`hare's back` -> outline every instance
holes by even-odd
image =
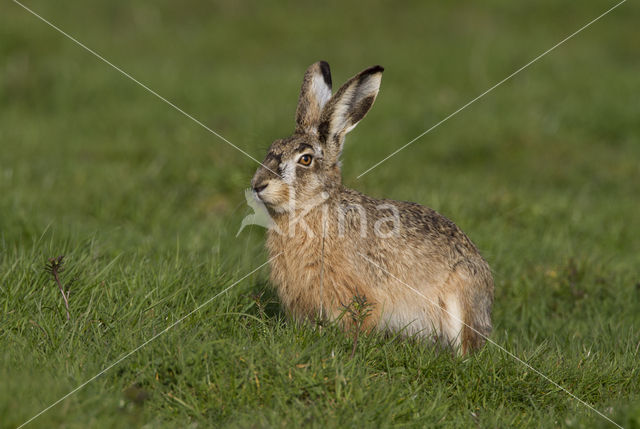
[[[399,211],[401,223],[401,228],[400,235],[402,239],[418,243],[424,243],[447,252],[469,257],[479,254],[478,249],[463,231],[452,221],[431,208],[413,202],[395,201]]]
[[[351,210],[346,210],[347,216],[360,216],[364,211],[367,216],[367,225],[372,235],[367,234],[368,245],[374,241],[384,241],[383,247],[389,247],[400,246],[405,249],[414,249],[422,253],[438,254],[442,257],[458,261],[461,257],[474,259],[480,256],[477,248],[467,236],[455,223],[431,208],[413,202],[399,201],[387,199],[375,199],[348,188],[344,188],[341,193],[340,203],[342,207],[359,207],[363,211]]]

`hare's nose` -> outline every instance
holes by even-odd
[[[267,188],[268,184],[263,182],[263,183],[257,185],[253,187],[253,190],[257,193],[259,193],[266,188]]]

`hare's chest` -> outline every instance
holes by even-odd
[[[267,247],[271,261],[271,281],[277,289],[278,294],[284,307],[295,315],[309,317],[316,314],[321,305],[323,277],[327,274],[323,269],[323,261],[322,240],[309,237],[290,237],[269,233],[267,240]]]
[[[306,236],[286,236],[281,234],[269,233],[267,240],[267,248],[271,257],[272,275],[275,274],[277,279],[287,279],[292,282],[305,283],[313,282],[320,273],[323,257],[322,240],[317,238]]]

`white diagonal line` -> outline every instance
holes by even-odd
[[[450,312],[445,308],[439,305],[416,289],[401,280],[375,262],[365,255],[360,252],[356,252],[365,259],[372,264],[386,273],[394,279],[425,299],[431,304],[443,311],[447,313],[450,317],[466,326],[482,337],[488,342],[497,347],[502,351],[522,364],[552,384],[566,393],[571,397],[598,414],[605,419],[619,428],[624,429],[623,427],[601,412],[596,409],[591,405],[578,397],[543,373],[526,362],[473,327],[469,325]]]
[[[217,294],[210,298],[202,304],[198,306],[193,310],[182,317],[134,349],[128,352],[99,372],[59,399],[51,404],[16,428],[19,429],[30,423],[32,421],[67,398],[83,388],[103,374],[111,369],[144,347],[148,344],[164,334],[214,300],[225,293],[245,279],[269,263],[274,259],[283,253],[279,253],[268,260]]]
[[[185,116],[240,152],[273,173],[280,177],[278,174],[263,164],[247,152],[237,146],[202,122],[173,103],[146,85],[141,82],[125,71],[108,60],[98,53],[67,33],[31,9],[16,0],[11,0],[15,3],[78,45],[99,59],[155,96],[166,103]]]
[[[618,3],[579,29],[556,44],[523,66],[476,97],[452,113],[447,116],[425,131],[369,168],[356,177],[358,179],[406,148],[425,135],[463,110],[492,91],[496,88],[522,71],[579,33],[627,1],[623,0]]]

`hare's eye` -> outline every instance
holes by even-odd
[[[312,162],[313,157],[310,155],[308,154],[304,154],[306,155],[303,155],[299,158],[298,163],[304,166],[309,166]]]

